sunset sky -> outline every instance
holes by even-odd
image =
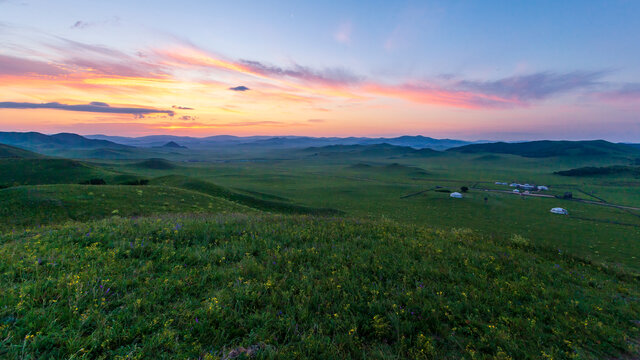
[[[476,140],[593,139],[640,142],[640,1],[387,1],[97,1],[66,1],[0,0],[0,131],[29,131],[136,136],[159,134],[205,136],[221,134],[242,135],[387,136],[408,134]]]

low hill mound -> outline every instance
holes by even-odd
[[[616,165],[617,166],[595,167],[584,167],[561,171],[554,172],[554,174],[565,176],[572,176],[576,177],[587,176],[598,176],[617,175],[621,175],[640,176],[640,167]]]
[[[0,159],[12,159],[35,158],[43,158],[44,156],[33,152],[16,147],[4,144],[0,144]]]
[[[399,175],[397,174],[416,176],[428,175],[429,173],[425,170],[421,168],[414,166],[410,166],[398,163],[393,163],[385,165],[375,165],[362,163],[359,163],[348,166],[347,169],[359,171],[364,172],[376,172],[381,173]]]
[[[187,147],[185,146],[180,145],[177,143],[173,141],[170,141],[168,142],[162,146],[160,147],[165,148],[182,149],[187,149]]]
[[[187,190],[169,187],[147,186],[105,185],[99,186],[66,184],[57,185],[21,186],[0,190],[0,233],[14,229],[50,224],[59,224],[68,221],[83,221],[116,215],[128,217],[162,213],[208,213],[231,212],[255,212],[255,210],[218,198]]]
[[[236,192],[212,183],[202,180],[176,175],[171,175],[152,179],[150,183],[154,185],[170,186],[195,191],[212,196],[221,198],[263,211],[287,214],[303,214],[326,215],[338,215],[343,212],[335,209],[321,208],[316,208],[292,204],[279,201],[264,199],[264,193],[260,198],[253,196]]]
[[[387,144],[375,144],[371,145],[334,145],[319,147],[312,147],[301,150],[302,153],[311,156],[345,156],[372,157],[423,157],[436,155],[441,152],[426,148],[424,149],[416,149],[405,146],[399,146]]]
[[[222,215],[214,216],[171,216],[131,219],[114,219],[8,234],[0,243],[0,286],[3,290],[0,314],[3,358],[72,358],[81,352],[85,358],[116,358],[125,354],[134,358],[224,358],[250,349],[260,358],[303,358],[326,359],[370,358],[390,359],[535,358],[541,355],[550,358],[632,358],[635,354],[624,354],[635,337],[640,310],[640,285],[635,275],[599,267],[557,251],[529,246],[521,236],[506,241],[467,230],[435,231],[406,224],[311,217]]]
[[[561,156],[621,156],[625,157],[638,155],[640,150],[624,144],[616,144],[601,140],[593,141],[537,141],[518,143],[507,143],[503,142],[480,144],[474,144],[448,149],[449,152],[472,153],[492,153],[517,155],[525,157],[539,158]]]
[[[116,184],[134,180],[138,178],[137,176],[128,174],[115,172],[104,169],[79,161],[67,159],[55,158],[0,159],[0,185],[6,186],[17,185],[62,184],[75,184],[89,181],[92,179],[102,179],[108,184]]]
[[[132,166],[141,168],[159,170],[165,170],[174,169],[178,167],[171,162],[165,159],[159,158],[152,158],[133,164]]]

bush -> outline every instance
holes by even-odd
[[[104,179],[98,178],[94,178],[89,180],[79,183],[81,184],[96,185],[106,185],[106,181]]]
[[[122,185],[127,185],[142,186],[150,184],[148,179],[135,179],[137,180],[133,180],[122,183]]]
[[[463,186],[460,188],[461,192],[465,193],[470,189],[466,186]]]

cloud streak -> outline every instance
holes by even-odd
[[[105,103],[101,102],[92,102],[88,104],[80,104],[76,105],[62,104],[57,102],[43,103],[13,102],[0,102],[0,109],[52,109],[82,112],[102,113],[123,114],[128,114],[136,116],[142,116],[150,114],[166,114],[172,117],[175,113],[170,110],[161,110],[149,108],[127,107],[112,107]]]
[[[515,99],[522,102],[546,99],[551,96],[576,90],[581,90],[594,87],[601,84],[601,78],[608,72],[602,71],[592,72],[578,71],[561,74],[550,72],[542,72],[521,76],[509,77],[494,81],[460,81],[455,85],[461,89],[494,95],[506,98]]]

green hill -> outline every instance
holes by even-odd
[[[440,152],[427,148],[423,149],[416,149],[405,146],[399,146],[387,144],[376,144],[372,145],[334,145],[319,147],[310,147],[299,151],[299,153],[309,156],[338,156],[343,157],[347,156],[370,157],[425,157],[439,154]]]
[[[551,249],[533,247],[521,236],[502,241],[467,230],[436,231],[405,224],[305,217],[224,215],[220,216],[165,216],[160,218],[114,219],[7,234],[0,242],[0,340],[1,358],[170,358],[219,359],[251,349],[261,358],[296,359],[341,359],[358,358],[391,359],[511,359],[566,358],[595,359],[630,358],[638,331],[640,284],[637,275],[600,267]]]
[[[165,170],[174,169],[178,167],[171,162],[165,159],[159,158],[151,158],[132,164],[132,166],[140,168],[158,170]]]
[[[517,143],[507,143],[503,142],[480,144],[474,144],[448,149],[449,152],[472,153],[493,153],[519,155],[525,157],[539,158],[559,156],[621,156],[623,157],[636,156],[640,154],[640,150],[624,144],[615,144],[603,140],[585,141],[546,141],[537,141]]]
[[[89,139],[79,135],[70,133],[61,133],[52,135],[48,135],[36,132],[0,132],[0,143],[32,149],[66,149],[75,148],[79,149],[102,148],[132,148],[132,147],[115,143],[110,141]]]
[[[86,182],[92,179],[102,179],[108,184],[117,184],[132,181],[138,179],[137,176],[128,174],[115,172],[104,169],[79,161],[67,159],[55,158],[18,158],[4,159],[0,158],[0,185],[4,186],[21,185],[54,184],[74,184]]]
[[[343,213],[337,209],[317,208],[309,207],[272,200],[265,199],[264,193],[261,198],[237,192],[206,181],[178,175],[170,175],[157,178],[151,180],[150,184],[154,185],[169,186],[194,191],[235,202],[246,206],[264,211],[285,214],[303,214],[326,215],[336,215]]]
[[[45,156],[33,152],[16,147],[3,144],[0,144],[0,159],[12,159],[35,158],[41,158]]]
[[[386,175],[391,176],[422,176],[430,174],[423,169],[415,166],[411,166],[397,163],[393,163],[384,165],[378,165],[362,163],[357,163],[347,167],[347,169],[356,171],[364,173],[377,173]]]
[[[606,176],[611,175],[615,176],[619,175],[624,176],[640,176],[640,167],[636,166],[632,166],[614,165],[616,166],[596,167],[583,167],[567,170],[554,172],[554,174],[565,176],[571,176],[575,177],[586,176]]]
[[[255,210],[218,198],[187,190],[168,187],[146,186],[112,186],[68,185],[57,185],[21,186],[0,190],[0,232],[9,230],[48,224],[57,224],[72,220],[83,221],[117,215],[126,217],[162,213],[183,213],[254,212]]]

